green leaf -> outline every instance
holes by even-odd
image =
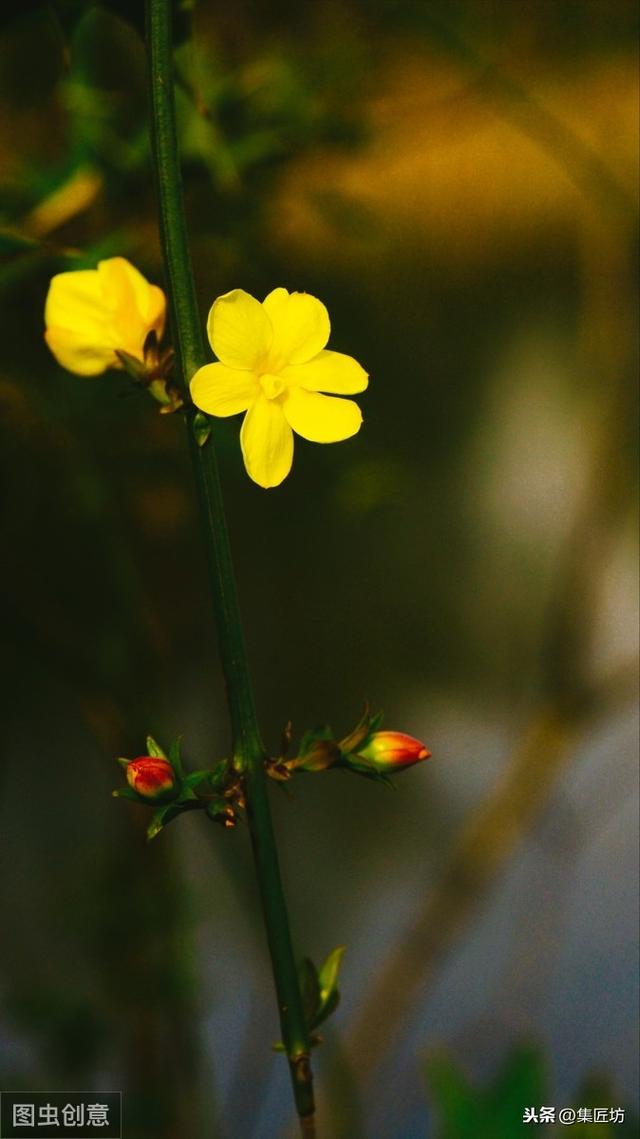
[[[537,1048],[521,1046],[514,1048],[507,1058],[498,1078],[485,1096],[485,1111],[488,1119],[492,1120],[497,1135],[507,1138],[512,1134],[517,1134],[522,1122],[523,1107],[546,1103],[546,1077],[544,1061],[541,1053]]]
[[[308,1027],[311,1029],[315,1029],[329,1017],[336,1009],[340,1001],[340,992],[335,988],[325,1002],[321,1004],[312,1021]]]
[[[470,1134],[476,1139],[525,1139],[532,1127],[522,1121],[524,1108],[549,1103],[543,1059],[539,1050],[529,1047],[517,1047],[510,1054],[496,1080],[485,1090],[475,1088],[446,1053],[437,1051],[428,1060],[426,1066],[427,1079],[439,1124],[436,1139],[469,1139]]]
[[[315,1028],[332,1014],[340,1001],[340,994],[337,984],[340,967],[346,946],[339,946],[331,952],[321,967],[318,974],[319,998],[313,1019],[308,1027]]]
[[[346,945],[341,945],[334,949],[328,956],[319,971],[318,978],[319,982],[321,999],[326,999],[326,997],[336,986],[339,972],[344,954],[346,950]]]
[[[614,1082],[606,1073],[593,1073],[586,1076],[579,1087],[574,1103],[574,1107],[584,1106],[593,1108],[604,1105],[609,1105],[614,1107],[623,1106],[615,1091]],[[625,1115],[623,1123],[613,1123],[606,1125],[601,1123],[591,1122],[580,1125],[580,1139],[631,1139],[635,1139],[640,1133],[639,1120],[635,1113],[624,1107]]]
[[[149,734],[146,739],[147,754],[153,757],[167,759],[165,753],[155,739]]]
[[[298,972],[298,976],[302,999],[304,1016],[307,1026],[311,1026],[317,1013],[320,1000],[320,987],[317,969],[309,958],[304,958],[300,964]]]
[[[201,448],[205,446],[209,439],[211,434],[211,423],[209,417],[199,410],[193,420],[193,429],[197,444]]]
[[[448,1056],[441,1051],[430,1056],[426,1064],[427,1080],[435,1110],[440,1122],[437,1132],[438,1139],[468,1139],[472,1136],[476,1139],[480,1139],[482,1125],[482,1103],[481,1096],[466,1080],[463,1074]]]

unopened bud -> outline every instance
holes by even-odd
[[[395,731],[383,730],[372,733],[365,747],[360,749],[358,754],[373,764],[378,771],[384,774],[391,774],[430,757],[431,753],[422,742],[404,733]]]
[[[175,797],[178,788],[174,770],[168,760],[158,757],[142,756],[128,763],[126,769],[126,778],[131,788],[142,797],[151,800],[169,800]]]

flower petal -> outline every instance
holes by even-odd
[[[270,350],[268,371],[276,372],[288,364],[303,364],[315,356],[325,347],[330,335],[330,322],[326,307],[314,297],[305,293],[289,293],[285,288],[277,288],[266,297],[263,306],[273,326],[273,339]]]
[[[88,340],[100,337],[103,343],[109,315],[105,313],[101,280],[96,270],[77,270],[57,274],[51,279],[45,306],[45,322],[48,327],[75,329]]]
[[[212,363],[199,368],[191,380],[190,387],[192,398],[197,407],[208,414],[220,417],[230,416],[247,410],[259,395],[260,391],[257,379],[253,372],[230,368],[221,363]]]
[[[144,343],[150,331],[155,330],[159,339],[164,327],[166,303],[162,290],[152,285],[124,258],[116,257],[100,262],[97,269],[72,271],[58,274],[51,281],[45,307],[46,341],[59,363],[67,369],[82,375],[95,375],[111,367],[117,368],[121,366],[115,354],[116,349],[122,350],[142,360]]]
[[[220,361],[229,367],[245,370],[258,371],[270,348],[273,336],[271,323],[265,309],[254,297],[242,290],[235,289],[220,297],[215,301],[210,311],[207,323],[207,330],[211,347]]]
[[[65,328],[51,327],[45,331],[45,340],[54,357],[61,366],[69,371],[79,375],[90,376],[98,375],[110,368],[118,369],[122,366],[115,354],[114,350],[97,343],[88,343],[86,336]]]
[[[286,418],[293,430],[303,437],[313,442],[329,443],[339,441],[350,437],[357,433],[362,423],[362,415],[359,407],[354,401],[341,399],[310,392],[300,388],[289,388],[283,405]]]
[[[98,273],[101,278],[105,303],[116,310],[119,330],[126,335],[127,329],[134,343],[138,342],[142,329],[145,339],[149,332],[155,330],[159,341],[163,333],[166,316],[166,297],[159,287],[149,283],[136,267],[123,257],[115,257],[98,263]],[[118,346],[129,350],[124,343]]]
[[[327,392],[341,395],[354,394],[364,391],[368,385],[368,375],[356,360],[348,355],[328,350],[324,350],[305,364],[288,366],[282,369],[281,376],[287,383],[296,385],[313,392]]]
[[[285,418],[280,402],[266,399],[262,394],[247,412],[242,425],[240,439],[246,469],[251,478],[262,487],[267,488],[279,485],[290,471],[293,458],[293,435],[290,427]]]

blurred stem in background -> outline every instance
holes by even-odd
[[[244,777],[247,797],[247,813],[279,1007],[282,1032],[289,1061],[294,1097],[304,1136],[314,1135],[314,1104],[308,1032],[306,1028],[264,772],[265,751],[257,722],[213,439],[201,446],[198,440],[194,409],[188,407],[188,379],[207,362],[196,298],[186,225],[175,121],[172,48],[171,0],[147,0],[147,36],[152,118],[151,128],[162,247],[171,309],[178,378],[185,394],[187,431],[209,561],[210,579],[231,723],[234,764]]]
[[[437,966],[463,936],[473,915],[549,804],[554,791],[576,748],[594,722],[629,700],[637,685],[636,660],[594,677],[591,618],[621,516],[629,507],[625,492],[633,460],[632,427],[637,417],[633,364],[634,294],[632,268],[627,258],[627,228],[610,226],[604,216],[583,221],[584,316],[580,330],[582,371],[586,381],[586,417],[594,423],[589,470],[583,495],[558,563],[538,665],[538,705],[529,718],[502,775],[486,799],[472,814],[452,846],[436,887],[370,983],[367,996],[346,1042],[345,1057],[337,1078],[345,1085],[344,1065],[352,1066],[351,1082],[354,1087],[383,1062],[400,1027],[435,977]],[[404,979],[400,994],[396,982],[400,971]],[[387,1010],[382,1022],[379,1009]]]
[[[511,120],[518,129],[551,155],[581,193],[595,202],[608,214],[627,224],[635,225],[636,206],[633,197],[618,180],[598,151],[548,108],[526,86],[486,59],[466,40],[456,33],[452,24],[440,21],[431,11],[427,18],[433,39],[456,60],[472,71],[480,89],[506,119]]]

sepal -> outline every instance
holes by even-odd
[[[167,758],[175,770],[177,777],[181,780],[185,780],[185,772],[181,757],[181,749],[182,737],[178,736],[172,741]]]
[[[378,728],[383,720],[384,713],[380,711],[372,715],[370,709],[370,705],[366,702],[362,717],[354,729],[339,743],[340,751],[345,755],[357,752],[366,745],[371,736]]]
[[[146,383],[146,367],[144,363],[136,357],[120,349],[116,349],[115,354],[121,364],[124,371],[137,383]]]
[[[371,762],[360,755],[356,756],[343,756],[339,765],[355,774],[374,781],[381,783],[390,788],[395,789],[395,785],[391,779],[385,773],[378,770]]]
[[[150,841],[156,837],[165,826],[180,814],[187,810],[192,809],[200,804],[185,805],[179,802],[166,805],[155,812],[147,828],[147,840]]]
[[[168,758],[164,751],[154,738],[153,736],[147,734],[146,741],[147,753],[151,756],[159,758],[168,759]]]
[[[122,787],[124,788],[119,788],[112,791],[112,797],[119,798],[125,798],[138,803],[144,803],[148,805],[144,799],[140,796],[130,787]]]
[[[334,738],[332,730],[327,724],[305,732],[300,742],[297,757],[284,761],[283,766],[291,772],[296,771],[317,772],[326,770],[340,761],[340,750]]]

